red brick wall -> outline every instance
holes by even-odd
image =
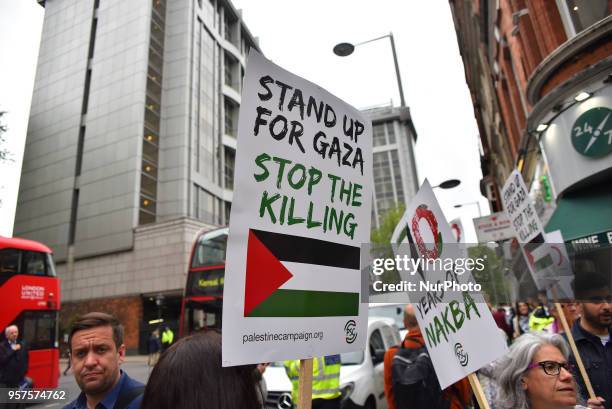
[[[135,296],[134,297],[112,298],[98,299],[75,302],[70,302],[62,303],[60,315],[60,338],[63,342],[63,333],[69,331],[70,324],[79,316],[91,312],[103,312],[111,314],[118,318],[124,327],[124,342],[127,349],[131,352],[137,351],[139,344],[139,327],[143,315],[141,297]]]
[[[606,39],[598,43],[567,61],[560,67],[555,72],[542,87],[539,97],[540,99],[559,85],[580,71],[612,55],[612,43]]]
[[[555,49],[567,40],[563,24],[561,19],[556,1],[550,0],[526,0],[526,2],[538,45],[544,56],[551,54]]]

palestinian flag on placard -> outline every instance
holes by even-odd
[[[250,229],[248,236],[244,314],[245,317],[314,317],[337,316],[357,316],[359,307],[360,265],[360,248],[342,244],[297,236]]]

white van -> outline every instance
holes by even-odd
[[[400,338],[398,330],[393,320],[388,318],[374,317],[368,319],[367,350],[341,354],[341,363],[340,382],[342,393],[342,409],[384,409],[388,408],[384,393],[384,381],[383,364],[384,352],[391,347],[400,343]],[[275,362],[266,369],[264,376],[267,385],[268,395],[266,401],[266,409],[290,409],[292,404],[291,399],[291,383],[285,372],[282,362]]]

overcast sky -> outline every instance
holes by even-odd
[[[8,127],[8,131],[3,135],[5,141],[0,148],[5,148],[12,152],[11,161],[0,164],[0,199],[2,203],[0,207],[0,235],[11,236],[19,182],[22,157],[25,140],[39,45],[44,13],[42,8],[33,0],[0,0],[0,111],[8,112],[2,118],[2,123]]]
[[[410,108],[418,136],[416,151],[417,168],[421,182],[427,177],[433,186],[449,178],[459,178],[463,183],[457,188],[445,191],[440,189],[435,190],[448,220],[461,216],[468,241],[476,241],[471,218],[479,215],[475,204],[456,209],[452,205],[480,200],[483,213],[488,213],[487,201],[479,193],[480,170],[477,128],[457,44],[448,0],[308,0],[234,0],[234,5],[243,11],[243,18],[266,56],[280,66],[321,86],[357,108],[365,108],[391,102],[398,106],[400,101],[389,40],[384,39],[357,47],[353,55],[341,59],[332,53],[333,46],[339,42],[358,43],[393,32],[399,61],[406,103]],[[0,235],[11,235],[22,156],[44,10],[33,0],[0,0],[0,54],[3,62],[0,66],[0,110],[10,111],[4,122],[11,128],[5,135],[10,149],[14,152],[14,162],[0,166],[0,197],[4,201],[0,213]]]

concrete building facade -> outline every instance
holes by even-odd
[[[388,106],[368,109],[362,112],[372,121],[373,131],[373,163],[374,197],[372,209],[372,227],[378,227],[385,212],[399,204],[407,204],[416,193],[419,187],[414,152],[414,145],[418,136],[411,117],[409,108]]]
[[[72,312],[110,305],[111,300],[141,298],[130,318],[146,330],[147,318],[165,307],[148,303],[162,293],[167,305],[180,297],[186,278],[188,255],[197,231],[227,224],[232,196],[237,120],[246,53],[257,45],[238,12],[228,0],[96,0],[90,3],[74,0],[40,0],[45,16],[21,179],[14,234],[44,242],[54,250],[62,285],[62,298]],[[167,319],[178,319],[174,310]]]

